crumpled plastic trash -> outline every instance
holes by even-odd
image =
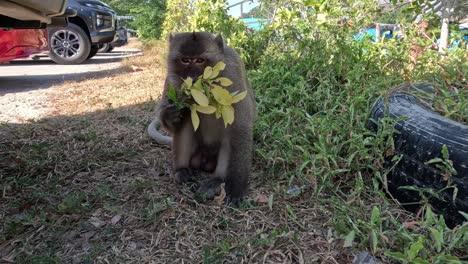
[[[373,256],[369,253],[365,251],[359,251],[354,258],[352,264],[377,264],[377,262],[374,256]]]

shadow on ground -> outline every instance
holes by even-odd
[[[3,194],[0,204],[0,260],[21,263],[197,263],[247,263],[274,262],[297,263],[327,262],[327,258],[337,260],[341,263],[350,263],[350,257],[339,248],[339,243],[327,240],[325,227],[326,217],[321,210],[300,199],[286,206],[287,201],[276,195],[272,211],[264,202],[249,201],[240,209],[230,209],[221,205],[221,199],[207,204],[193,202],[190,187],[178,187],[170,180],[170,151],[155,144],[148,137],[145,131],[153,112],[154,102],[140,104],[118,108],[112,108],[83,115],[54,117],[27,124],[0,124],[0,184]],[[258,169],[252,180],[250,198],[274,192],[261,179]],[[295,212],[295,218],[290,217],[291,210]]]
[[[57,74],[32,75],[18,76],[0,76],[0,96],[9,93],[30,91],[32,90],[48,88],[52,86],[62,84],[67,81],[79,81],[89,79],[100,79],[109,77],[132,71],[128,67],[123,66],[113,69],[106,69],[95,71],[73,73]]]

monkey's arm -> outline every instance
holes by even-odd
[[[184,117],[187,113],[187,109],[178,110],[175,105],[170,103],[167,97],[167,95],[169,88],[169,82],[166,78],[164,89],[161,100],[159,105],[158,110],[159,119],[166,130],[172,135],[173,135],[181,128]]]

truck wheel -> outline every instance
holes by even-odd
[[[87,58],[87,59],[91,59],[93,57],[97,54],[99,49],[99,45],[92,45],[91,48],[90,52]]]
[[[86,32],[76,24],[70,23],[67,27],[61,28],[53,28],[49,30],[49,57],[55,62],[59,64],[79,64],[86,60],[90,54],[91,48],[91,43],[89,38]]]
[[[401,156],[401,160],[390,173],[387,177],[389,192],[402,203],[416,203],[422,200],[418,192],[400,187],[407,186],[412,186],[422,189],[431,189],[439,194],[439,198],[428,195],[430,203],[437,212],[443,215],[449,227],[460,224],[465,220],[459,211],[468,212],[468,126],[444,117],[429,109],[408,91],[416,89],[426,92],[433,92],[434,88],[429,84],[417,84],[412,86],[408,85],[392,92],[386,103],[384,99],[379,99],[372,109],[371,116],[375,120],[388,116],[394,119],[405,117],[407,119],[398,121],[395,127],[398,132],[394,134],[395,153]],[[433,158],[442,158],[441,152],[444,144],[447,147],[450,159],[457,174],[450,177],[452,188],[447,188],[447,177],[441,169],[432,164],[425,163]],[[415,205],[405,207],[411,210],[419,209]],[[387,165],[392,167],[392,162],[388,160]],[[377,129],[374,124],[373,129]]]

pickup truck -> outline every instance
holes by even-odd
[[[67,26],[67,17],[77,14],[73,9],[67,8],[67,0],[51,0],[47,1],[23,0],[10,0],[8,1],[0,1],[0,63],[19,58],[25,58],[31,55],[45,51],[48,47],[46,27],[63,26]]]
[[[117,15],[115,11],[106,4],[100,1],[94,0],[68,0],[68,6],[77,12],[76,16],[68,18],[68,26],[64,27],[53,27],[48,30],[49,40],[49,57],[54,61],[60,64],[79,64],[92,57],[97,53],[101,45],[112,42],[118,36],[117,23]]]

